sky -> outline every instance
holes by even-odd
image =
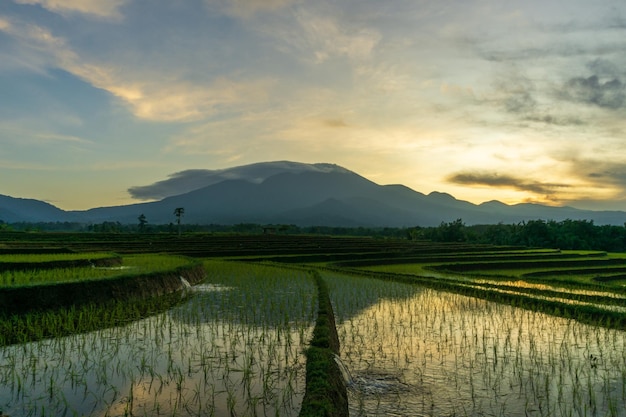
[[[509,204],[525,202],[599,210],[626,210],[626,2],[622,0],[115,0],[1,0],[0,5],[0,194],[43,200],[68,211],[141,202],[132,192],[188,170],[214,170],[272,160],[338,164],[379,184],[403,184],[423,193],[442,191],[475,204],[496,199]]]

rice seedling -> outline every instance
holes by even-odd
[[[75,252],[73,253],[50,253],[46,254],[38,253],[3,254],[0,254],[0,263],[4,266],[11,266],[11,264],[20,263],[38,263],[43,264],[48,262],[65,261],[88,260],[94,260],[110,258],[118,255],[108,252]]]
[[[80,415],[91,416],[160,415],[194,416],[201,415],[297,415],[304,390],[304,348],[310,337],[315,314],[315,286],[306,273],[264,266],[207,261],[207,283],[192,288],[186,301],[164,312],[117,327],[0,348],[0,402],[5,413],[12,416],[26,415],[39,416]]]
[[[353,377],[350,389],[351,415],[456,415],[547,416],[626,415],[626,410],[615,406],[624,402],[626,358],[626,332],[587,325],[575,321],[456,294],[446,293],[406,284],[324,272],[337,315],[337,324],[341,345],[341,357]]]
[[[33,268],[25,270],[0,270],[0,287],[19,286],[31,286],[44,284],[72,282],[110,278],[122,275],[135,275],[176,269],[191,262],[188,258],[180,256],[148,254],[150,255],[136,255],[123,257],[123,265],[108,267],[97,267],[92,265],[81,267],[45,268],[41,269],[37,268],[37,264],[33,262]],[[16,257],[19,255],[11,255]]]

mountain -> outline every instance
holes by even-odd
[[[144,214],[150,224],[167,224],[175,221],[174,210],[178,207],[185,207],[183,222],[191,224],[232,224],[243,223],[312,225],[366,227],[434,226],[461,218],[467,224],[517,223],[521,221],[537,219],[551,220],[580,219],[592,220],[597,224],[612,224],[623,225],[626,220],[626,212],[581,210],[570,207],[552,207],[535,204],[507,205],[497,201],[486,202],[479,205],[457,199],[447,193],[433,192],[426,195],[402,185],[379,185],[347,169],[331,164],[309,164],[282,161],[256,164],[216,171],[204,170],[191,170],[173,175],[167,180],[143,187],[134,187],[130,192],[137,196],[162,196],[158,201],[121,206],[93,208],[85,211],[66,212],[42,201],[18,199],[4,196],[0,199],[0,218],[6,222],[25,221],[73,221],[93,223],[112,221],[135,224],[140,214]]]
[[[275,175],[285,173],[320,172],[349,172],[348,170],[333,164],[306,164],[288,161],[279,161],[268,163],[258,163],[218,170],[193,169],[180,172],[170,175],[168,179],[146,186],[131,187],[128,191],[133,197],[143,200],[160,200],[167,197],[182,194],[227,180],[242,180],[253,183],[258,184]]]
[[[8,223],[23,222],[27,222],[72,221],[75,216],[56,207],[48,203],[38,200],[32,199],[16,198],[4,195],[0,195],[0,220]]]

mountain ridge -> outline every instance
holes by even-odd
[[[469,224],[516,223],[531,220],[590,220],[597,224],[623,225],[626,220],[626,212],[581,210],[571,207],[556,207],[526,203],[508,205],[496,200],[477,204],[457,199],[448,193],[433,191],[427,195],[400,184],[380,185],[352,171],[335,164],[308,164],[286,161],[279,161],[247,165],[221,170],[189,170],[173,175],[169,179],[147,186],[130,188],[143,195],[165,195],[159,200],[119,206],[99,207],[81,211],[65,211],[45,202],[32,199],[23,199],[0,195],[0,220],[7,222],[61,222],[98,223],[109,221],[131,224],[142,214],[152,224],[166,224],[174,221],[174,208],[185,207],[184,222],[192,224],[229,224],[248,223],[271,224],[293,224],[301,226],[389,227],[433,226],[460,219]],[[182,192],[175,194],[177,185]]]

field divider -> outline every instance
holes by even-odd
[[[96,258],[73,259],[63,260],[53,260],[36,262],[32,261],[28,262],[24,261],[25,262],[4,261],[0,262],[0,272],[7,271],[24,271],[42,269],[69,268],[86,267],[92,266],[95,267],[107,267],[118,266],[122,264],[122,257],[118,255]]]
[[[335,323],[334,314],[327,286],[325,282],[318,271],[312,269],[310,273],[315,281],[318,291],[318,313],[311,343],[306,352],[307,361],[306,368],[306,388],[299,416],[304,417],[345,417],[349,415],[348,409],[347,390],[343,376],[335,359],[339,352],[340,345]]]
[[[4,315],[21,314],[33,311],[39,311],[104,302],[111,300],[120,300],[143,299],[165,295],[181,290],[184,286],[181,277],[188,281],[192,285],[201,282],[205,277],[205,272],[201,262],[194,262],[169,271],[160,271],[138,275],[122,275],[110,278],[72,282],[44,284],[31,286],[9,287],[0,287],[0,314]]]

